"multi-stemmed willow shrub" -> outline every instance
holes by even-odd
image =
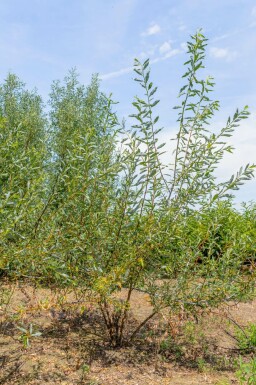
[[[236,112],[218,133],[209,131],[209,122],[219,107],[218,101],[211,101],[209,96],[214,84],[212,78],[200,79],[200,71],[203,67],[206,40],[201,33],[197,33],[188,44],[187,70],[183,77],[186,81],[180,92],[180,105],[175,107],[178,113],[178,130],[173,160],[170,165],[163,165],[161,156],[165,145],[158,142],[159,125],[153,109],[159,101],[155,99],[156,89],[150,79],[149,60],[142,63],[135,59],[134,71],[143,95],[134,99],[134,126],[129,130],[119,126],[111,107],[112,103],[99,92],[97,80],[86,90],[78,85],[75,77],[71,76],[62,88],[58,83],[53,87],[52,99],[53,155],[53,193],[43,228],[47,235],[41,247],[45,256],[41,260],[47,267],[46,259],[55,265],[53,270],[59,269],[61,278],[78,283],[83,281],[93,292],[97,300],[113,345],[122,345],[124,338],[132,294],[138,287],[148,293],[152,306],[152,314],[127,337],[131,340],[148,320],[165,308],[176,311],[181,308],[196,312],[197,308],[211,307],[221,302],[243,297],[252,286],[250,276],[244,276],[241,267],[246,257],[238,251],[238,235],[231,231],[229,241],[219,240],[218,233],[227,211],[223,205],[223,214],[219,213],[220,224],[208,209],[215,207],[221,199],[231,199],[231,192],[253,176],[253,166],[248,165],[224,183],[217,183],[214,171],[225,153],[233,150],[225,141],[232,134],[239,121],[248,117],[247,108]],[[126,288],[125,300],[119,300],[115,295],[122,288]]]
[[[220,302],[243,298],[253,287],[253,272],[246,275],[241,267],[248,258],[248,245],[255,234],[254,230],[239,243],[239,232],[231,229],[235,217],[227,204],[220,207],[219,201],[231,202],[232,194],[244,181],[252,178],[254,166],[248,164],[226,182],[220,183],[215,178],[215,170],[226,152],[232,152],[232,147],[226,143],[240,120],[249,117],[247,108],[235,112],[219,132],[211,132],[209,124],[219,105],[217,101],[212,101],[209,96],[214,84],[212,78],[200,79],[205,52],[206,39],[199,31],[188,44],[188,57],[184,82],[179,95],[180,103],[175,108],[178,113],[176,147],[170,165],[163,164],[162,152],[168,147],[158,141],[159,123],[153,109],[159,101],[155,99],[157,89],[150,80],[149,60],[142,63],[135,59],[134,70],[142,95],[134,99],[134,126],[130,129],[119,123],[113,108],[113,101],[100,92],[98,79],[94,76],[89,88],[79,85],[75,72],[71,72],[63,83],[54,82],[50,99],[50,124],[47,141],[42,139],[40,118],[30,126],[22,114],[18,115],[18,123],[13,123],[7,132],[17,129],[22,118],[27,125],[26,136],[32,130],[36,145],[30,140],[27,148],[25,138],[18,142],[21,151],[29,151],[26,163],[28,167],[23,171],[22,156],[18,161],[19,167],[8,170],[8,185],[1,196],[8,201],[8,191],[12,191],[11,196],[18,197],[13,210],[6,202],[3,214],[10,212],[10,218],[6,223],[2,215],[1,221],[16,233],[16,226],[23,238],[16,242],[15,259],[27,262],[25,275],[68,285],[83,285],[91,290],[99,306],[112,344],[119,347],[125,340],[132,340],[147,321],[167,307],[172,313],[181,309],[194,312],[199,308],[216,306]],[[138,288],[148,294],[152,307],[152,313],[130,333],[126,330],[132,294]],[[25,185],[25,194],[11,189],[14,176],[21,179],[17,186]],[[1,146],[1,155],[6,159],[16,152]],[[116,295],[123,287],[125,297],[121,301]],[[4,110],[0,124],[5,128],[6,120]],[[226,214],[231,224],[228,228],[224,226]],[[21,211],[17,218],[14,214],[18,207]],[[44,148],[48,148],[48,155],[44,159]],[[17,167],[17,162],[13,159],[13,167]],[[1,169],[1,179],[5,171]],[[33,149],[41,146],[40,151]]]
[[[122,146],[115,163],[108,171],[109,175],[117,176],[113,179],[116,190],[114,196],[111,188],[105,196],[105,213],[97,212],[101,219],[98,229],[100,236],[96,239],[88,260],[87,271],[92,283],[92,288],[98,295],[99,304],[108,330],[111,342],[116,345],[122,344],[132,293],[139,286],[149,295],[152,306],[152,314],[128,337],[132,339],[143,325],[152,317],[166,307],[174,311],[183,308],[194,311],[198,308],[214,306],[221,302],[243,297],[250,287],[250,278],[245,278],[241,272],[244,255],[237,252],[237,244],[232,233],[228,246],[223,248],[220,257],[215,257],[211,251],[203,263],[199,263],[201,240],[196,234],[192,237],[183,237],[189,216],[197,215],[199,224],[202,219],[202,213],[214,206],[223,198],[232,199],[231,192],[246,180],[252,178],[254,166],[248,165],[227,181],[219,184],[215,176],[215,169],[225,153],[233,150],[225,141],[230,136],[240,120],[248,117],[247,108],[236,112],[218,133],[212,133],[209,129],[210,120],[219,107],[218,101],[210,101],[209,95],[214,82],[210,77],[203,81],[199,76],[203,63],[206,41],[202,33],[197,33],[188,44],[188,53],[187,70],[183,77],[187,80],[180,92],[181,104],[177,106],[179,127],[176,142],[173,163],[167,167],[162,163],[161,156],[164,146],[158,142],[158,116],[154,116],[154,108],[158,102],[155,98],[156,89],[150,79],[149,60],[142,63],[135,59],[134,70],[136,74],[136,80],[143,90],[143,96],[135,98],[133,105],[135,124],[130,132],[123,131]],[[211,249],[212,240],[216,240],[216,229],[215,218],[209,218],[207,233],[208,248]],[[112,296],[122,287],[126,288],[126,300],[120,301]],[[158,279],[164,269],[165,279],[159,283]],[[101,189],[100,178],[96,183],[95,190]],[[179,253],[174,251],[178,247]]]

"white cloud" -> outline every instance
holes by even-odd
[[[131,73],[133,71],[133,67],[126,67],[119,70],[112,72],[101,75],[100,76],[100,77],[102,80],[106,80],[118,77],[128,73]]]
[[[256,17],[256,7],[255,5],[252,9],[251,14],[252,17]]]
[[[225,58],[228,54],[228,50],[223,48],[212,47],[210,51],[211,55],[217,58]]]
[[[211,42],[215,42],[227,39],[227,38],[232,37],[232,36],[237,34],[238,32],[239,31],[235,31],[228,33],[217,36],[212,38],[211,41]]]
[[[146,31],[142,33],[142,36],[148,36],[157,34],[161,31],[161,27],[157,24],[152,24]]]
[[[253,21],[251,22],[253,23],[250,23],[249,27],[255,27],[256,25],[256,6],[254,6],[251,11],[251,17]]]
[[[237,53],[236,51],[232,51],[226,48],[213,47],[211,48],[210,49],[210,55],[215,58],[220,59],[225,59],[229,61],[233,60],[237,55]]]
[[[178,30],[181,32],[186,31],[184,30],[188,30],[187,29],[186,25],[181,23],[178,27]]]
[[[140,58],[141,60],[146,59],[155,55],[156,50],[158,49],[158,45],[153,45],[151,46],[147,49],[146,50],[141,52],[138,56],[139,60]]]
[[[181,49],[173,49],[171,46],[170,42],[165,42],[158,47],[157,45],[152,47],[147,51],[144,51],[139,54],[134,56],[143,60],[150,57],[151,56],[150,60],[150,64],[154,64],[161,61],[164,61],[183,52],[183,50]],[[115,71],[100,75],[101,80],[107,80],[122,76],[133,71],[133,67],[125,67]],[[155,54],[156,50],[159,50],[160,54],[159,56],[154,57],[154,52]]]
[[[187,44],[188,43],[184,42],[180,44],[181,49],[186,52],[187,52],[188,48]]]
[[[126,67],[119,70],[101,75],[100,76],[101,79],[104,80],[112,79],[118,77],[119,77],[125,74],[130,73],[133,71],[133,67]],[[163,56],[159,56],[154,58],[150,60],[150,64],[154,64],[161,61],[164,61],[183,52],[182,50],[178,49],[171,49],[170,51],[166,52]]]
[[[163,55],[156,57],[150,60],[150,63],[153,64],[159,62],[164,61],[179,54],[183,52],[182,50],[178,49],[171,49],[171,50],[167,52]]]
[[[173,49],[171,43],[171,41],[169,40],[160,45],[159,50],[161,56],[154,59],[153,60],[152,62],[154,63],[155,62],[162,61],[177,55],[183,52],[182,51],[181,49]]]
[[[177,49],[172,49],[166,53],[163,58],[163,60],[164,60],[177,55],[183,52],[181,51],[183,50]]]
[[[169,52],[171,50],[171,46],[170,42],[167,41],[163,43],[159,48],[159,52],[162,54]]]

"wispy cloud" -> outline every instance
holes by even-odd
[[[154,64],[159,62],[164,61],[181,53],[183,53],[183,50],[178,48],[172,48],[170,43],[169,42],[165,42],[158,47],[158,50],[161,54],[155,57],[154,56],[150,58],[150,64]],[[133,71],[133,67],[125,67],[115,71],[100,75],[101,80],[107,80],[122,76]],[[137,57],[141,58],[141,60],[145,59],[145,52],[140,53],[142,54],[137,55]],[[152,51],[154,53],[155,51],[156,50]]]
[[[211,42],[215,42],[219,41],[224,40],[233,36],[240,32],[241,31],[231,31],[233,32],[223,34],[212,38],[211,41]]]
[[[103,80],[106,80],[114,78],[119,77],[125,74],[130,73],[133,71],[133,67],[124,67],[126,68],[119,69],[119,70],[108,73],[101,75],[100,74],[100,78]]]
[[[141,60],[153,57],[158,50],[159,49],[159,45],[157,44],[153,44],[155,45],[150,45],[148,48],[141,52],[138,56],[139,59]]]
[[[159,25],[155,23],[156,24],[153,24],[149,27],[148,28],[146,31],[142,32],[142,36],[149,36],[157,34],[161,31],[161,27]]]
[[[211,42],[213,43],[223,40],[228,39],[237,35],[240,36],[247,31],[251,27],[256,25],[256,5],[255,8],[254,12],[252,9],[251,15],[255,20],[250,24],[246,25],[245,27],[233,30],[218,36],[211,38]],[[253,15],[255,11],[255,15],[253,17]]]
[[[165,60],[169,58],[177,55],[183,52],[183,50],[179,48],[172,48],[172,45],[170,40],[165,42],[159,46],[159,50],[160,56],[152,60],[152,64],[153,63]]]
[[[255,27],[256,25],[256,6],[254,6],[251,11],[251,15],[252,21],[249,26],[250,27]]]
[[[166,60],[179,54],[183,52],[182,50],[177,48],[178,49],[171,49],[168,51],[162,56],[157,57],[152,60],[151,59],[151,63],[155,63],[157,62]]]
[[[170,41],[167,41],[163,43],[159,48],[160,55],[161,54],[163,54],[169,52],[171,49],[171,45]]]
[[[181,32],[186,31],[187,30],[187,26],[185,24],[181,23],[180,25],[179,23],[178,30]]]
[[[211,47],[210,50],[210,55],[215,58],[218,59],[224,59],[230,61],[237,57],[237,53],[236,51],[232,51],[227,48],[213,47]]]
[[[182,42],[180,45],[181,49],[186,52],[187,52],[188,48],[188,46],[186,42]]]

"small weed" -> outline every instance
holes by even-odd
[[[82,373],[82,377],[83,377],[89,374],[90,370],[90,366],[86,364],[82,364],[81,367]]]
[[[220,356],[216,356],[214,360],[214,366],[213,364],[214,370],[221,371],[233,371],[235,366],[234,359],[235,358],[224,356],[218,355]]]
[[[184,335],[186,342],[190,344],[194,344],[197,343],[198,337],[196,331],[196,326],[193,322],[189,321],[188,321],[185,326],[184,329]]]
[[[82,363],[81,367],[80,365],[81,374],[80,379],[78,383],[82,385],[96,385],[97,383],[97,381],[93,381],[95,380],[89,378],[90,370],[90,366],[88,364],[84,363]]]
[[[198,370],[201,373],[205,373],[209,371],[209,366],[206,361],[202,358],[199,358],[195,361],[197,362]]]
[[[161,341],[160,346],[160,350],[163,351],[163,352],[171,349],[173,345],[173,341],[171,337],[169,337],[165,338],[165,339]]]
[[[238,365],[238,369],[236,373],[240,385],[256,385],[256,358],[252,358],[249,362],[244,362],[241,357],[240,358],[237,364]]]
[[[239,327],[236,332],[236,340],[237,338],[239,348],[247,353],[255,352],[256,350],[256,324],[252,323],[251,323],[244,328],[243,329]]]
[[[36,337],[41,336],[42,333],[37,331],[34,331],[34,327],[33,324],[30,324],[29,328],[27,330],[25,327],[17,326],[17,330],[18,328],[22,333],[19,338],[22,342],[25,349],[29,347],[30,345],[31,338],[32,338]]]
[[[209,345],[208,343],[205,335],[201,329],[200,325],[196,324],[192,321],[188,321],[185,325],[183,331],[184,344],[190,347],[190,351],[195,360],[199,356],[204,356],[207,354]]]
[[[49,298],[50,297],[45,297],[47,298],[44,298],[38,301],[38,309],[41,310],[47,310],[52,307],[52,304]]]
[[[181,347],[176,343],[175,342],[172,337],[168,336],[168,337],[161,341],[159,349],[160,354],[164,354],[162,355],[167,356],[170,354],[172,354],[174,355],[176,360],[180,360],[184,354]]]

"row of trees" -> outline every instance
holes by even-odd
[[[216,182],[215,171],[225,152],[233,151],[226,141],[232,134],[239,121],[248,117],[247,107],[235,114],[217,134],[209,131],[209,122],[219,107],[218,101],[211,101],[209,95],[214,85],[212,78],[204,80],[199,77],[205,53],[206,39],[199,31],[188,44],[188,56],[184,78],[186,82],[179,92],[180,104],[175,107],[178,112],[178,130],[173,162],[169,166],[162,163],[163,144],[158,143],[158,118],[153,111],[158,102],[155,98],[157,89],[150,80],[149,60],[142,63],[135,59],[134,70],[143,95],[134,99],[134,125],[130,130],[121,124],[113,110],[114,102],[99,90],[99,79],[95,75],[87,88],[80,84],[75,71],[71,71],[63,83],[54,81],[50,97],[50,113],[46,115],[41,97],[35,91],[29,92],[15,75],[9,75],[0,90],[0,267],[3,274],[25,277],[39,281],[70,285],[84,285],[95,293],[112,345],[119,345],[123,343],[131,295],[138,287],[149,294],[153,308],[152,314],[128,337],[132,339],[149,318],[167,307],[174,311],[182,307],[191,310],[215,305],[221,301],[241,298],[253,288],[253,274],[245,276],[241,267],[246,261],[255,259],[255,206],[246,207],[242,214],[232,209],[232,190],[253,177],[254,165],[246,166],[224,183]],[[127,288],[127,299],[121,303],[112,295],[123,287]]]

